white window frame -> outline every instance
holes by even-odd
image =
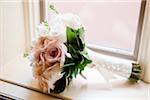
[[[142,78],[145,82],[150,83],[150,0],[147,0],[145,11],[143,25],[141,37],[141,40],[139,49],[137,62],[142,66],[143,66],[143,73]]]
[[[33,1],[29,0],[24,0],[23,3],[24,19],[25,35],[25,51],[29,51],[30,49],[30,48],[32,37],[35,37],[36,33],[35,35],[36,31],[36,24],[37,26],[40,22],[41,17],[40,14],[41,16],[40,11],[40,0],[31,0]]]
[[[87,44],[88,47],[97,52],[113,56],[115,56],[127,59],[134,60],[136,61],[138,56],[139,46],[141,37],[142,23],[143,25],[144,13],[147,0],[146,2],[146,0],[142,0],[141,4],[140,13],[138,21],[138,23],[136,37],[134,50],[133,52],[129,52],[124,50],[113,48],[108,47],[104,46],[91,44]],[[44,17],[45,18],[48,11],[47,10],[48,4],[48,0],[47,0],[40,2],[41,7],[40,8],[41,10],[39,11],[44,12],[46,13],[42,13],[41,12],[42,16],[43,19],[40,20],[44,20]],[[80,2],[79,0],[78,2]]]
[[[141,2],[141,5],[139,17],[138,21],[136,37],[134,50],[133,52],[129,52],[124,50],[112,48],[107,47],[103,46],[99,46],[91,44],[88,45],[88,47],[100,53],[106,54],[108,55],[115,56],[123,58],[132,60],[136,61],[138,56],[139,47],[141,38],[141,35],[143,23],[144,15],[146,3],[148,1],[144,0]]]

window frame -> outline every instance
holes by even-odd
[[[150,55],[150,33],[149,35],[150,29],[150,0],[147,0],[145,11],[143,25],[141,37],[141,40],[139,50],[137,62],[141,65],[143,69],[141,77],[144,82],[149,83],[150,83],[150,76],[149,78],[150,74],[150,61],[149,63]]]
[[[138,56],[139,48],[141,37],[141,35],[143,23],[145,8],[147,0],[143,0],[141,1],[141,5],[140,12],[138,22],[136,34],[136,38],[134,47],[134,51],[133,52],[129,52],[124,50],[113,48],[108,47],[104,46],[91,44],[87,44],[87,47],[99,53],[100,53],[104,54],[118,57],[132,60],[136,61]],[[47,10],[48,4],[48,0],[44,0],[46,1],[41,1],[40,4],[40,11],[41,13],[39,14],[42,14],[41,21],[44,20],[44,19],[46,16],[48,12]],[[79,2],[81,1],[76,1]]]
[[[140,11],[139,16],[137,28],[136,34],[136,38],[135,43],[134,50],[133,52],[129,52],[124,50],[112,48],[107,47],[103,46],[97,46],[92,44],[88,44],[88,47],[94,50],[94,51],[98,51],[97,52],[109,55],[123,58],[132,60],[136,61],[138,56],[140,42],[141,40],[142,29],[144,17],[144,14],[147,0],[146,2],[146,0],[142,0],[141,3]]]

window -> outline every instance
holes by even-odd
[[[84,0],[80,1],[68,0],[51,0],[50,4],[51,3],[55,5],[58,10],[62,13],[75,13],[80,16],[86,29],[86,39],[89,48],[93,49],[98,52],[131,59],[137,59],[137,57],[139,46],[141,34],[141,30],[143,21],[143,16],[144,14],[146,1],[138,0],[105,0],[105,2],[101,0],[91,1],[93,0]],[[24,49],[28,49],[30,45],[31,37],[35,35],[35,27],[39,22],[44,20],[44,19],[47,14],[48,9],[46,9],[48,5],[48,0],[39,0],[39,2],[4,2],[0,4],[2,9],[0,9],[0,22],[2,22],[0,29],[0,37],[0,46],[1,44],[0,53],[0,68],[0,80],[4,81],[23,87],[37,91],[42,92],[37,85],[37,81],[33,78],[30,66],[28,60],[24,60],[22,56]],[[148,31],[146,31],[144,37],[142,38],[143,46],[141,46],[142,53],[140,58],[143,65],[146,69],[145,74],[145,81],[150,82],[149,75],[149,71],[150,67],[145,67],[150,65],[149,60],[149,53],[150,44],[148,48],[147,45],[149,41],[150,37],[149,32],[150,29],[144,29]],[[146,16],[146,21],[149,21],[150,17]],[[145,25],[146,28],[148,26],[149,22],[148,22]],[[100,76],[96,75],[100,73],[93,74],[98,77]],[[95,77],[94,82],[98,81]],[[92,93],[95,93],[94,88]],[[143,51],[145,51],[143,55]]]
[[[66,13],[71,12],[76,14],[80,16],[82,22],[86,29],[86,35],[85,39],[88,44],[88,48],[89,47],[99,52],[101,52],[117,56],[119,56],[127,58],[136,60],[138,52],[140,39],[142,23],[144,11],[145,3],[145,1],[139,0],[116,0],[118,1],[111,0],[101,1],[103,0],[91,1],[93,0],[80,1],[68,0],[70,1],[64,0],[54,0],[56,1],[51,0],[50,2],[49,0],[49,4],[54,4],[58,10],[62,13]],[[48,9],[45,10],[48,11]]]

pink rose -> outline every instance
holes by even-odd
[[[50,39],[46,37],[41,37],[35,47],[34,48],[35,54],[34,56],[36,57],[34,57],[36,61],[39,66],[43,65],[44,66],[48,66],[48,67],[52,65],[53,65],[53,63],[57,62],[61,62],[62,64],[61,60],[64,60],[64,51],[61,43],[58,43],[60,42],[54,39]]]
[[[52,67],[53,67],[53,69],[49,68],[46,69],[41,76],[38,77],[39,82],[39,86],[43,89],[44,92],[46,92],[50,93],[50,89],[54,89],[54,85],[53,85],[56,81],[56,79],[58,79],[62,77],[63,76],[58,73],[61,73],[61,70],[59,70],[60,68],[59,63],[55,63]]]
[[[65,52],[66,50],[65,45],[60,43],[60,42],[53,38],[54,39],[50,39],[47,37],[40,37],[37,43],[33,48],[34,56],[34,63],[33,70],[35,78],[36,78],[40,81],[39,82],[40,87],[44,90],[42,91],[47,91],[54,88],[53,84],[59,79],[62,77],[61,72],[61,68],[63,65],[65,58]]]

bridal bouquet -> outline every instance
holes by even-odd
[[[93,51],[87,48],[84,39],[85,31],[83,26],[80,21],[80,18],[76,15],[69,13],[65,14],[61,14],[57,11],[55,10],[54,6],[50,5],[51,13],[51,17],[46,20],[39,25],[38,26],[38,32],[39,34],[37,38],[33,41],[32,48],[30,55],[31,59],[31,65],[33,69],[33,73],[34,77],[38,80],[40,86],[44,92],[51,93],[60,93],[64,91],[66,86],[68,86],[72,79],[75,78],[79,74],[85,78],[85,77],[82,73],[82,72],[88,64],[91,68],[96,68],[104,77],[105,78],[109,80],[110,74],[109,75],[105,73],[104,74],[104,70],[121,76],[126,77],[133,81],[137,82],[140,78],[141,69],[139,65],[137,64],[133,64],[115,63],[107,60],[99,56]]]

